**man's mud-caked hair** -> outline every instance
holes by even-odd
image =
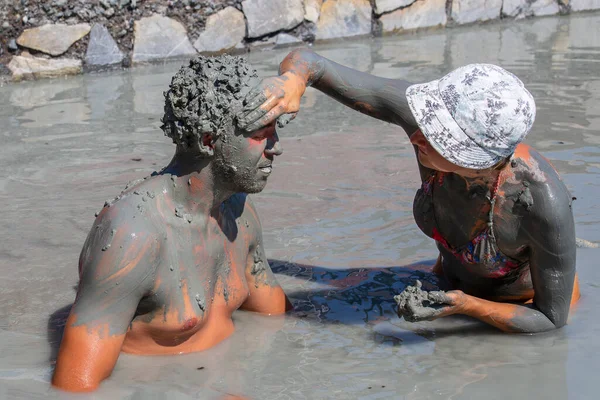
[[[188,148],[198,144],[202,155],[211,155],[213,150],[203,145],[203,134],[211,133],[214,141],[223,134],[234,133],[236,116],[241,110],[243,97],[259,82],[256,71],[243,58],[230,56],[211,57],[197,56],[190,61],[188,66],[182,67],[173,77],[168,91],[164,93],[165,99],[164,114],[161,127],[166,136],[170,137],[175,144]]]

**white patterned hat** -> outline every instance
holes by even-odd
[[[516,147],[530,130],[535,119],[536,109],[533,97],[516,76],[500,67],[489,64],[471,64],[456,69],[440,79],[426,83],[413,85],[407,89],[406,94],[410,108],[423,134],[434,149],[447,160],[459,166],[474,169],[485,169],[512,155]]]

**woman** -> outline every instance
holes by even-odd
[[[518,78],[502,68],[487,64],[475,64],[462,67],[435,81],[414,85],[405,81],[380,78],[339,65],[308,50],[302,49],[291,52],[280,65],[280,76],[266,79],[246,97],[245,110],[239,117],[240,126],[252,130],[270,123],[286,113],[288,120],[294,117],[305,89],[309,85],[348,106],[372,117],[401,126],[408,134],[416,152],[422,184],[415,197],[413,213],[419,228],[436,242],[440,254],[433,270],[444,277],[453,290],[437,293],[429,300],[442,306],[409,303],[397,311],[409,321],[430,320],[453,314],[469,315],[507,332],[540,332],[559,328],[566,324],[571,304],[579,298],[575,267],[576,244],[570,194],[551,164],[535,150],[521,142],[532,126],[535,116],[535,101]]]

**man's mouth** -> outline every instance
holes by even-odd
[[[272,164],[267,164],[269,165],[265,165],[259,168],[260,171],[266,174],[270,174],[272,171]]]

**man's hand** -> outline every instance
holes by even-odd
[[[463,313],[468,295],[459,290],[455,290],[447,292],[441,291],[437,291],[427,292],[420,289],[421,286],[418,280],[416,286],[409,287],[399,295],[394,297],[398,305],[397,313],[399,317],[404,317],[405,320],[411,322],[428,321],[454,314]]]
[[[295,116],[299,109],[300,104],[300,100],[306,88],[306,83],[302,79],[292,72],[287,72],[280,76],[265,78],[262,82],[249,92],[244,101],[244,109],[238,119],[238,127],[250,132],[261,128],[271,123],[279,118],[278,123],[280,128],[292,120]]]

